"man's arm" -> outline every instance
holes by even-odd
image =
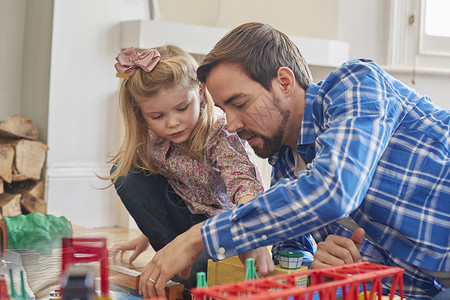
[[[267,247],[263,246],[254,250],[249,251],[238,255],[245,268],[247,267],[246,260],[253,257],[256,268],[257,276],[262,277],[272,273],[275,268],[271,255]],[[255,197],[251,195],[247,195],[242,197],[238,200],[237,204],[242,204],[246,203]]]
[[[142,271],[139,287],[139,291],[145,298],[149,298],[159,296],[165,296],[165,290],[166,284],[174,275],[178,274],[181,278],[186,279],[189,277],[191,266],[199,256],[205,249],[200,231],[200,229],[203,223],[198,223],[182,234],[177,237],[163,248],[156,253],[153,258]]]

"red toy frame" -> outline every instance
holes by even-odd
[[[109,297],[108,268],[109,261],[106,238],[62,238],[62,262],[61,277],[67,268],[72,264],[99,261],[101,269],[100,271],[101,279],[101,297]]]
[[[403,288],[403,277],[404,269],[374,264],[367,262],[354,263],[294,273],[272,276],[252,280],[230,283],[203,288],[195,288],[191,289],[192,300],[219,299],[235,300],[240,299],[265,300],[272,300],[276,299],[285,300],[289,299],[296,300],[312,300],[315,294],[319,295],[321,300],[331,300],[336,299],[336,293],[339,286],[342,291],[342,299],[347,300],[354,300],[358,298],[360,284],[362,284],[364,292],[364,299],[374,300],[376,295],[379,300],[382,300],[382,279],[388,277],[393,277],[389,300],[392,300],[398,287],[400,296],[403,300],[404,293]],[[295,283],[295,278],[301,276],[310,276],[310,285],[307,287],[297,287]],[[328,282],[322,282],[322,276],[334,279]],[[366,288],[369,282],[371,286],[370,291]]]

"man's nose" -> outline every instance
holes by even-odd
[[[235,114],[226,113],[228,131],[233,133],[238,131],[240,129],[244,128],[244,124],[243,123]]]

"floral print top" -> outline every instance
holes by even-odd
[[[252,157],[248,144],[236,135],[228,132],[224,115],[218,115],[208,144],[205,150],[203,162],[182,153],[183,144],[175,144],[165,139],[152,145],[152,150],[156,164],[160,170],[160,174],[166,177],[169,183],[174,190],[185,202],[192,214],[202,214],[211,217],[234,208],[238,200],[244,196],[249,195],[256,196],[264,191],[262,177]]]

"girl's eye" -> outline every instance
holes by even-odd
[[[186,106],[179,108],[178,111],[183,111],[187,109],[189,105],[186,105]]]
[[[158,115],[156,116],[150,116],[151,119],[156,120],[161,118],[162,116],[163,115]]]

